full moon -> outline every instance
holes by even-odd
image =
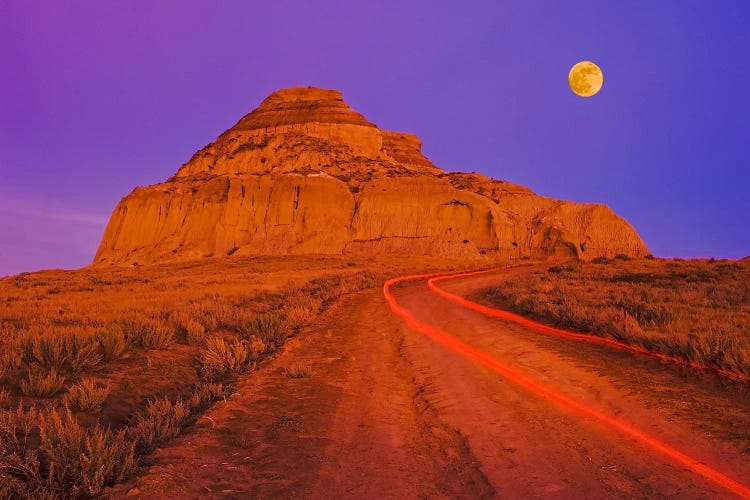
[[[576,94],[583,97],[590,97],[598,93],[603,84],[603,74],[601,70],[595,63],[588,61],[581,61],[573,66],[569,73],[569,84],[572,91]]]

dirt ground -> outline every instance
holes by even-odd
[[[176,497],[241,498],[469,498],[515,497],[534,498],[733,497],[731,492],[595,420],[585,419],[561,406],[538,397],[409,328],[391,312],[378,289],[352,295],[321,315],[277,356],[240,381],[236,393],[207,412],[195,427],[155,453],[148,472],[109,492],[111,497],[158,498]],[[639,429],[743,484],[750,484],[750,390],[744,385],[601,345],[590,345],[553,337],[465,309],[433,294],[422,279],[395,287],[396,298],[418,318],[499,359],[563,393]],[[465,296],[492,283],[498,276],[489,274],[441,283],[443,288]]]

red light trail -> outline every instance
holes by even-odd
[[[578,341],[605,345],[634,352],[656,358],[668,362],[696,369],[707,372],[718,373],[728,378],[744,382],[750,382],[750,377],[743,374],[721,369],[717,367],[689,361],[683,358],[654,352],[642,347],[618,341],[614,339],[595,336],[596,335],[568,331],[537,322],[511,312],[490,307],[474,302],[440,288],[435,283],[439,281],[447,280],[464,276],[468,276],[496,271],[497,269],[471,271],[457,274],[432,276],[428,281],[429,288],[438,295],[461,306],[481,313],[490,316],[513,322],[540,332]]]
[[[384,284],[383,291],[386,301],[393,312],[400,317],[413,329],[458,354],[487,368],[531,393],[537,396],[581,415],[598,421],[606,426],[634,439],[724,488],[744,498],[750,499],[750,488],[670,446],[652,436],[597,409],[575,399],[539,381],[511,365],[477,348],[465,343],[453,336],[427,323],[418,320],[411,311],[397,302],[390,289],[395,284],[410,280],[430,278],[430,288],[446,298],[446,294],[465,302],[465,299],[443,291],[434,285],[435,281],[473,274],[483,273],[487,270],[463,273],[455,273],[448,275],[430,274],[403,276],[390,279]],[[517,315],[511,315],[517,317],[511,320],[534,328],[538,325]],[[466,300],[474,306],[469,306],[450,298],[455,302],[475,310],[475,306],[486,307]],[[558,330],[566,334],[581,335]],[[493,316],[506,318],[492,312]],[[603,339],[593,338],[598,341]]]

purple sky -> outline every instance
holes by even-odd
[[[340,89],[351,106],[385,129],[413,132],[422,138],[426,155],[446,170],[476,171],[529,186],[540,194],[574,200],[605,202],[633,223],[655,255],[741,257],[750,254],[750,163],[750,2],[743,0],[530,1],[446,2],[433,1],[203,2],[11,1],[0,1],[0,275],[53,267],[75,268],[90,263],[111,210],[134,186],[164,181],[196,151],[238,120],[275,89],[301,84]],[[594,60],[604,71],[606,81],[600,94],[587,100],[574,96],[566,85],[569,67],[583,59]]]

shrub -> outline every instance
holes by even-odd
[[[249,346],[248,347],[250,354],[251,359],[255,360],[259,358],[261,354],[265,353],[266,345],[256,336],[252,336],[249,342]]]
[[[267,344],[280,345],[284,341],[288,334],[288,326],[282,321],[281,316],[277,313],[266,313],[253,318],[245,322],[241,327],[240,332],[245,338],[249,339],[254,335]]]
[[[621,260],[626,261],[630,260],[630,257],[626,254],[622,253],[618,253],[613,257],[617,260]]]
[[[91,411],[99,409],[107,397],[110,391],[108,386],[97,385],[92,379],[84,379],[69,388],[67,393],[64,395],[62,400],[65,405],[75,410],[75,409],[87,411]]]
[[[0,388],[0,408],[4,407],[8,402],[10,400],[10,396],[7,390],[3,388]]]
[[[188,345],[202,345],[205,340],[205,335],[206,331],[204,325],[185,314],[173,316],[172,320],[176,334],[185,340]]]
[[[186,340],[189,345],[202,345],[205,341],[206,334],[204,326],[200,323],[191,319],[190,321],[186,323],[185,328],[186,331],[185,336]]]
[[[91,335],[80,333],[69,333],[65,334],[50,334],[26,339],[24,348],[25,360],[27,364],[35,363],[48,370],[55,370],[59,372],[76,373],[97,366],[101,361],[98,344]]]
[[[193,304],[191,313],[193,318],[204,326],[206,331],[213,331],[222,328],[231,329],[235,327],[235,322],[236,312],[234,308],[225,298],[214,297],[208,301]]]
[[[121,320],[120,325],[127,341],[134,346],[146,349],[161,349],[165,348],[170,344],[174,334],[174,331],[158,321],[135,315]]]
[[[41,440],[41,449],[45,452],[48,462],[48,481],[51,486],[68,491],[74,497],[90,497],[98,494],[106,487],[122,481],[126,476],[135,471],[136,463],[133,444],[128,442],[123,431],[115,433],[97,426],[89,430],[82,428],[67,408],[61,416],[57,411],[51,410],[40,415],[39,425]]]
[[[648,254],[644,256],[644,259],[650,260],[654,260],[655,258],[653,254]]]
[[[172,340],[174,334],[173,330],[162,324],[157,322],[154,322],[152,327],[146,330],[145,334],[141,339],[141,344],[144,349],[162,349],[168,347]]]
[[[295,363],[289,367],[284,370],[287,377],[292,378],[306,378],[310,376],[311,372],[308,366],[299,363]]]
[[[224,386],[220,384],[198,383],[194,389],[189,402],[191,411],[196,412],[200,411],[210,406],[215,401],[223,398],[226,396],[227,392]]]
[[[7,344],[3,345],[0,345],[0,379],[10,375],[17,369],[20,367],[22,360],[22,350],[18,347],[12,344]]]
[[[222,338],[217,336],[212,336],[206,339],[206,346],[199,353],[199,361],[201,365],[201,370],[204,376],[208,378],[227,375],[240,371],[249,359],[250,352],[247,346],[242,342],[238,340],[226,341]]]
[[[24,395],[36,397],[50,397],[59,391],[62,387],[65,379],[57,373],[54,369],[45,372],[39,370],[35,370],[28,373],[26,378],[22,379],[20,384],[21,390]]]
[[[0,498],[22,498],[37,497],[41,491],[44,483],[39,470],[39,462],[36,452],[30,449],[31,434],[37,428],[38,420],[38,413],[33,406],[26,412],[20,404],[15,411],[6,411],[0,410]]]
[[[112,325],[109,329],[101,331],[96,334],[96,340],[98,341],[100,354],[104,362],[111,362],[121,357],[126,349],[126,341],[125,336],[121,328],[117,325]]]
[[[300,328],[312,322],[317,314],[321,306],[321,302],[308,296],[301,295],[297,295],[290,298],[287,304],[282,309],[281,313],[284,317],[284,321],[287,327],[292,330]]]
[[[135,443],[137,453],[148,453],[164,442],[175,437],[179,434],[183,423],[189,415],[189,408],[179,399],[173,404],[168,398],[151,400],[144,414],[138,415],[134,423],[128,429],[127,434]]]
[[[604,256],[600,256],[595,258],[590,262],[597,264],[606,264],[610,263],[610,259],[608,257]]]
[[[551,266],[547,271],[551,274],[557,274],[570,273],[576,270],[573,266]]]

